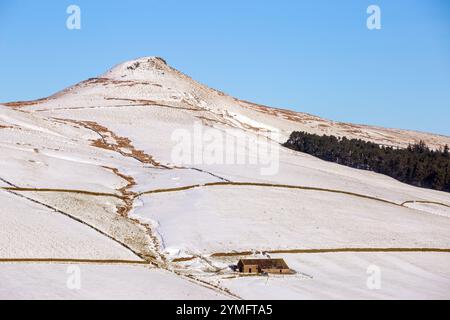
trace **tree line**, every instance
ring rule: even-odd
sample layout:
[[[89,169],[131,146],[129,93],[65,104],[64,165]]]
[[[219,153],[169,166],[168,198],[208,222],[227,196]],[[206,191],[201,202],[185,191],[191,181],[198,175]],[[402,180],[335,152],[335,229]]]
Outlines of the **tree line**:
[[[297,151],[304,152],[324,160],[333,162],[354,168],[368,170],[387,175],[400,181],[411,185],[443,191],[450,192],[450,158],[448,145],[438,150],[432,150],[422,141],[416,144],[410,145],[406,148],[402,149],[396,149],[392,147],[382,146],[372,142],[368,142],[360,139],[349,139],[345,137],[340,138],[333,136],[311,134],[304,132],[293,132],[287,142],[283,144],[284,146]]]

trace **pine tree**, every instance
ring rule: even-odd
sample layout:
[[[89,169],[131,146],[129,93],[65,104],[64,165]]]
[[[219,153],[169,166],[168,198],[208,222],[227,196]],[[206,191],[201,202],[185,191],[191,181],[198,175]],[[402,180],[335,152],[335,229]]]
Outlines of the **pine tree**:
[[[449,147],[447,144],[444,149],[434,150],[430,150],[428,146],[422,141],[414,145],[410,145],[404,149],[395,149],[391,147],[380,146],[372,142],[367,142],[360,139],[349,139],[345,137],[339,138],[332,136],[321,136],[304,132],[293,132],[284,146],[302,152],[308,153],[319,158],[355,168],[369,170],[390,176],[400,181],[421,187],[425,187],[450,192],[450,162]]]

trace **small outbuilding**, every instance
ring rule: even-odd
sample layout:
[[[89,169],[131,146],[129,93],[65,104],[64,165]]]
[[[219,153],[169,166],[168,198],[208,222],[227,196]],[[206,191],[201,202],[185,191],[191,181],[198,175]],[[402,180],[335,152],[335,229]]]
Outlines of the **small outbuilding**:
[[[288,266],[283,259],[240,259],[237,265],[239,272],[244,273],[253,273],[257,274],[261,273],[282,274],[289,274],[293,272]]]

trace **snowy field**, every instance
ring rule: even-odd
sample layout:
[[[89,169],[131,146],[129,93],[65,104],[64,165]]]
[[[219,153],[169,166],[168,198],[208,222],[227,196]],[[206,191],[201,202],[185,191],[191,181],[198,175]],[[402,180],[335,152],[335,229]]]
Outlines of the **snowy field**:
[[[405,206],[421,211],[445,217],[450,218],[450,207],[441,204],[429,203],[425,203],[414,202],[410,203],[406,203]]]
[[[247,186],[214,186],[176,192],[145,195],[141,197],[142,205],[135,210],[133,214],[144,220],[154,224],[168,253],[175,253],[186,257],[192,254],[211,254],[217,252],[256,250],[372,247],[377,248],[395,247],[400,248],[450,248],[450,220],[446,217],[401,207],[369,199],[362,199],[354,196],[313,191],[272,188],[269,193],[267,188]]]
[[[384,299],[449,299],[450,293],[450,260],[447,253],[328,253],[326,254],[291,254],[282,256],[291,268],[297,271],[298,275],[290,276],[250,277],[226,279],[226,277],[220,278],[221,285],[237,293],[244,299]],[[379,284],[375,281],[373,277],[379,275]]]
[[[324,161],[317,158],[281,147],[272,141],[267,148],[278,154],[276,171],[269,175],[261,175],[262,168],[270,168],[270,158],[267,164],[251,165],[248,160],[242,164],[212,163],[194,163],[189,167],[195,167],[233,181],[250,182],[265,182],[335,189],[364,194],[400,203],[411,200],[425,200],[445,203],[450,206],[450,197],[446,193],[433,190],[423,189],[404,184],[389,177],[364,170],[359,170]],[[53,111],[58,117],[81,120],[93,120],[109,128],[121,136],[129,137],[137,148],[153,156],[163,163],[172,164],[172,153],[178,142],[171,139],[171,134],[177,130],[185,130],[193,137],[199,121],[192,112],[184,110],[168,110],[155,106],[149,107],[136,106],[111,110],[107,108],[99,109],[82,109]],[[145,175],[136,172],[136,176],[141,178],[140,191],[158,188],[167,184],[156,179],[148,180]],[[214,124],[214,132],[222,135],[224,141],[237,132],[227,127]],[[243,150],[236,147],[236,158],[242,156],[247,159],[259,156],[245,145]],[[251,131],[242,131],[242,135],[245,141],[254,141],[259,134]],[[206,177],[196,174],[199,179],[197,183],[203,183]],[[182,178],[188,174],[192,177],[192,171],[178,175]],[[188,185],[197,179],[185,180],[184,185]],[[203,126],[204,133],[213,129]],[[152,119],[151,123],[146,119]]]
[[[116,265],[88,265],[82,264],[78,265],[56,264],[0,264],[0,299],[130,299],[152,299],[156,300],[177,299],[194,300],[215,299],[229,299],[230,297],[203,286],[185,278],[180,277],[167,271],[140,266]],[[80,285],[79,290],[72,276],[79,275]]]

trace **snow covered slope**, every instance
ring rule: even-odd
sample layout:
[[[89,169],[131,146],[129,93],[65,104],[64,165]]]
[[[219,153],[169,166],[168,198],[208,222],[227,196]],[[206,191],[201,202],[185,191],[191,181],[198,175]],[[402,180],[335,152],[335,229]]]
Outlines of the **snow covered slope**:
[[[407,262],[393,265],[392,255],[377,253],[377,258],[390,274],[400,274],[428,257],[439,264],[431,273],[450,268],[450,252],[439,253],[439,258],[421,249],[450,249],[450,195],[446,193],[409,186],[382,175],[341,166],[280,147],[292,131],[297,130],[366,139],[381,144],[401,147],[422,140],[435,149],[450,143],[450,137],[416,132],[331,122],[311,115],[257,105],[234,98],[197,82],[171,67],[162,58],[147,57],[120,64],[104,74],[77,84],[50,97],[34,101],[0,104],[0,185],[2,230],[0,240],[9,244],[0,253],[0,262],[19,258],[123,260],[143,261],[155,267],[187,275],[194,281],[192,285],[203,291],[205,282],[210,283],[209,290],[215,290],[212,295],[199,294],[193,298],[212,298],[218,295],[230,297],[254,297],[261,283],[238,278],[223,284],[221,274],[222,262],[212,259],[214,254],[241,251],[286,251],[282,256],[288,260],[289,250],[306,249],[371,248],[404,248],[419,251],[408,253]],[[324,281],[337,288],[353,283],[326,280],[308,283],[312,293],[286,287],[284,298],[326,298]],[[428,284],[434,293],[431,297],[450,297],[448,282],[436,283],[440,279],[437,275],[423,282],[425,297]],[[389,297],[412,297],[410,278],[398,276]],[[56,287],[54,297],[113,297],[92,286],[78,295],[62,294]],[[183,282],[167,280],[168,294],[149,298],[170,298],[178,286],[185,290]],[[324,259],[323,272],[336,270],[343,258]],[[137,278],[147,276],[133,266],[123,265]],[[293,268],[302,273],[302,264],[292,260]],[[163,273],[154,273],[152,277],[159,277],[165,282]],[[47,280],[32,278],[36,285]],[[180,265],[180,257],[192,262]],[[134,294],[146,298],[146,290]],[[314,260],[309,261],[305,268],[313,268]]]
[[[194,299],[230,299],[226,295],[212,291],[206,287],[197,285],[188,279],[182,278],[163,270],[139,266],[107,265],[77,265],[81,279],[79,289],[69,289],[67,285],[68,279],[67,274],[73,271],[69,265],[59,264],[44,265],[40,264],[20,264],[16,265],[0,265],[0,296],[4,299],[96,299],[100,297],[106,299],[152,299],[156,300],[169,299],[187,300]]]

